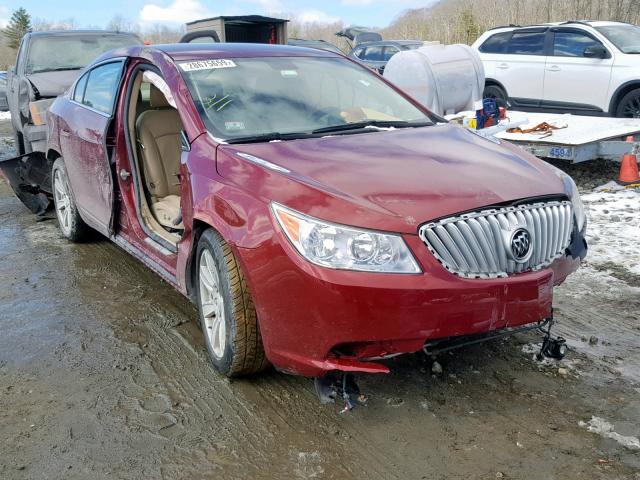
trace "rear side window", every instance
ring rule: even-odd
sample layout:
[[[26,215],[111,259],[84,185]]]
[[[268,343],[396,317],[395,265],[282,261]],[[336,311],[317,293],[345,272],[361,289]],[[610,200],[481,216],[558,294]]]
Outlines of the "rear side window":
[[[388,61],[392,56],[399,52],[398,48],[397,48],[393,46],[386,46],[384,49],[384,61]]]
[[[488,53],[492,54],[505,53],[507,44],[509,39],[511,35],[511,32],[502,32],[494,35],[490,37],[480,46],[479,51],[483,53]]]
[[[122,67],[122,62],[115,62],[99,66],[93,69],[89,73],[85,91],[82,103],[94,109],[107,114],[111,114],[117,93]]]
[[[514,32],[508,47],[507,54],[533,55],[544,55],[544,45],[546,32]]]
[[[602,44],[589,36],[579,32],[559,31],[554,33],[553,56],[574,57],[583,57],[586,48],[596,46],[602,46]]]
[[[383,52],[383,46],[371,46],[366,48],[364,55],[360,58],[367,61],[384,61]]]
[[[88,77],[88,74],[86,74],[81,77],[77,83],[74,91],[73,100],[79,103],[82,103],[85,90]]]

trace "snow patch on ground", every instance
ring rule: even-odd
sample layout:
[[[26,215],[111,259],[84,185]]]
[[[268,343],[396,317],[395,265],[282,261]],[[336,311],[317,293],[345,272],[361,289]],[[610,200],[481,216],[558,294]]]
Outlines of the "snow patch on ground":
[[[587,422],[580,421],[579,425],[585,428],[589,431],[595,433],[605,438],[609,438],[614,440],[620,444],[632,450],[640,450],[640,439],[637,437],[622,435],[614,431],[614,425],[599,417],[594,416]]]
[[[598,297],[604,302],[612,302],[619,298],[621,289],[629,289],[637,292],[640,299],[640,288],[630,285],[623,280],[613,277],[610,270],[601,271],[592,266],[601,262],[594,252],[589,250],[586,260],[593,265],[584,262],[579,269],[570,276],[567,282],[563,286],[563,295],[570,298],[579,299]],[[577,288],[566,288],[567,284],[575,285]]]
[[[582,196],[588,216],[587,239],[590,250],[587,257],[587,263],[600,265],[612,263],[622,266],[634,274],[640,275],[640,249],[637,242],[640,238],[640,189],[629,189],[614,191],[602,191],[586,194]]]
[[[580,367],[582,363],[580,359],[570,359],[564,358],[560,360],[544,357],[539,360],[538,355],[543,344],[541,343],[531,343],[523,344],[521,348],[522,353],[531,358],[532,361],[537,365],[540,370],[560,372],[577,377],[582,374]]]
[[[527,343],[522,346],[522,351],[523,353],[528,355],[535,354],[537,355],[540,351],[542,343]]]
[[[4,112],[0,112],[0,120],[7,120],[11,119],[11,113],[8,111]]]

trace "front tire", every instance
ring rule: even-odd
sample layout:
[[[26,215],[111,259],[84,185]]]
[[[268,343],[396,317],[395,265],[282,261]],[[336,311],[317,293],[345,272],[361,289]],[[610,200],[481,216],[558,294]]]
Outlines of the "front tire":
[[[255,308],[245,278],[235,257],[229,246],[219,234],[210,228],[201,235],[196,254],[196,279],[199,316],[205,342],[211,361],[220,372],[229,377],[246,375],[264,370],[269,364],[264,351]]]
[[[89,228],[85,223],[80,216],[71,191],[65,165],[62,158],[58,158],[54,163],[52,169],[52,178],[51,182],[54,200],[55,211],[60,230],[64,237],[73,242],[79,242],[86,239],[89,232]]]
[[[629,92],[622,98],[618,104],[616,111],[616,117],[621,118],[640,118],[640,87]]]

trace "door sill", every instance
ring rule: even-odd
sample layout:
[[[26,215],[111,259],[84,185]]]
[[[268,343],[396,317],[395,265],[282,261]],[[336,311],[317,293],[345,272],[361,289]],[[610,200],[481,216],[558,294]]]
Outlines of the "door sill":
[[[176,288],[180,288],[179,287],[176,275],[172,273],[152,259],[137,247],[132,244],[126,239],[120,235],[115,235],[111,237],[111,240],[128,253],[140,261],[157,274],[164,280],[171,284]],[[145,241],[146,244],[167,256],[175,254],[171,252],[158,243],[148,237]]]

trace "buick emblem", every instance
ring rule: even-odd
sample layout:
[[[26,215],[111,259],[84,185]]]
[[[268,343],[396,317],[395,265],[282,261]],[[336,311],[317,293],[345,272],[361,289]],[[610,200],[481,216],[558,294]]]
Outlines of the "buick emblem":
[[[532,251],[532,245],[530,233],[526,228],[519,227],[514,230],[510,236],[509,247],[512,259],[518,263],[525,263],[531,257]]]

